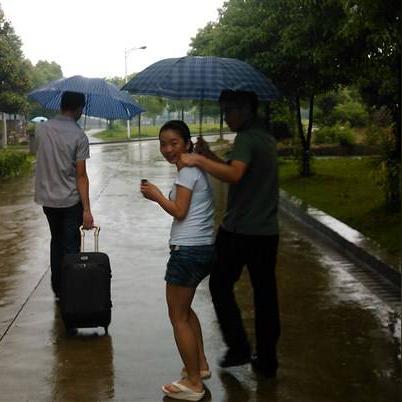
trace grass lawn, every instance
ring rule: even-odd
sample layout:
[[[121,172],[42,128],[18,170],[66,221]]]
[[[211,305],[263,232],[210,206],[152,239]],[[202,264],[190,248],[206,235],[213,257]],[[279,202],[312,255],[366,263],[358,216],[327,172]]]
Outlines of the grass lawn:
[[[93,136],[104,140],[127,140],[127,130],[126,126],[119,126],[119,127],[108,130],[103,131]],[[159,135],[160,125],[152,126],[145,125],[141,127],[141,137],[156,137]],[[219,132],[219,124],[204,123],[202,127],[202,132],[204,133]],[[131,138],[138,138],[138,125],[137,127],[133,121],[131,128]],[[199,124],[188,124],[192,134],[195,135],[199,133]],[[226,126],[224,126],[224,130],[228,130]]]
[[[281,188],[319,209],[340,220],[376,241],[398,259],[401,249],[401,226],[400,213],[387,211],[384,207],[384,200],[382,191],[374,182],[372,175],[372,167],[373,159],[369,157],[355,158],[342,157],[340,158],[316,158],[313,162],[314,175],[308,178],[303,178],[298,176],[296,165],[294,161],[287,159],[281,159],[279,168]]]

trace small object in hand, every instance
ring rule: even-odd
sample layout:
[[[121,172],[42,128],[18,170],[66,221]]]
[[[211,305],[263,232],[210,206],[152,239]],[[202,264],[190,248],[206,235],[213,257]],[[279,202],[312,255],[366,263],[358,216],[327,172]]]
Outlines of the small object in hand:
[[[149,181],[147,179],[141,179],[141,184],[145,184]]]

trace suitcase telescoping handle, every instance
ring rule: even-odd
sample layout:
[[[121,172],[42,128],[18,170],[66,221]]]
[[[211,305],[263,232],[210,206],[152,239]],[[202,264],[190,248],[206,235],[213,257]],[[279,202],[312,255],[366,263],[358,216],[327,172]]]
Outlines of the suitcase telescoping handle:
[[[97,252],[99,251],[99,238],[100,226],[98,226],[94,225],[92,229],[94,230],[94,251]],[[85,231],[82,225],[81,225],[79,229],[80,229],[81,237],[81,252],[84,252],[84,245]]]

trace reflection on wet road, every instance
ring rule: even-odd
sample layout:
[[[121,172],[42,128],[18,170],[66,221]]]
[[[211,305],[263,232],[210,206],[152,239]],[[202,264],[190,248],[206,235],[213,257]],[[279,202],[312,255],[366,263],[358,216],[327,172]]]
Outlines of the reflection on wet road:
[[[161,158],[156,142],[91,146],[92,158],[88,161],[94,217],[101,228],[100,249],[110,255],[113,273],[112,284],[113,310],[109,336],[98,336],[93,329],[83,330],[75,337],[66,336],[51,294],[47,270],[49,233],[41,209],[32,202],[32,177],[0,184],[0,401],[138,401],[150,402],[166,400],[160,391],[160,385],[178,378],[181,366],[176,350],[165,304],[163,275],[168,253],[167,243],[171,219],[158,207],[140,196],[139,187],[140,178],[146,178],[159,186],[165,193],[169,191],[175,169]],[[195,305],[204,329],[206,352],[213,370],[213,377],[205,383],[209,391],[205,400],[224,402],[274,402],[400,401],[400,319],[396,314],[400,304],[396,299],[385,303],[356,278],[353,273],[358,267],[323,244],[286,216],[281,216],[281,237],[278,267],[282,323],[282,335],[280,341],[280,371],[277,380],[268,381],[254,374],[248,365],[226,370],[217,370],[216,361],[224,349],[211,303],[207,283],[202,283],[196,296]],[[253,337],[252,298],[246,271],[236,289],[250,336]],[[218,220],[221,214],[224,189],[215,182]],[[93,246],[87,241],[88,250]]]

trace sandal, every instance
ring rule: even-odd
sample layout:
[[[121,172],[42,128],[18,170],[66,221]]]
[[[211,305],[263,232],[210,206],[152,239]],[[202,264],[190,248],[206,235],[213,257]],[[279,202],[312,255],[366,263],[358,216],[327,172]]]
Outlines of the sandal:
[[[193,390],[181,384],[177,381],[171,383],[171,386],[172,385],[178,389],[178,392],[172,392],[168,390],[165,386],[162,386],[162,391],[169,397],[173,399],[183,400],[190,401],[197,401],[201,400],[204,396],[205,395],[205,391],[204,389],[200,392],[193,391]]]

